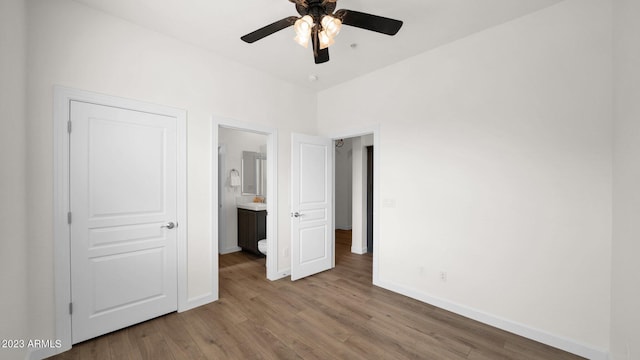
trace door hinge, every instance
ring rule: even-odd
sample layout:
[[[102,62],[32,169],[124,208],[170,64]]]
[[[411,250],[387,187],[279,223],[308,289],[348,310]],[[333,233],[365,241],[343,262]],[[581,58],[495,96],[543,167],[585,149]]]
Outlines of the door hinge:
[[[67,216],[68,224],[71,224],[72,222],[72,213],[70,212],[68,212]]]
[[[67,123],[67,129],[68,133],[71,133],[72,129],[72,123],[73,122],[69,121]]]
[[[71,301],[69,304],[69,314],[71,315],[73,312],[73,305]]]

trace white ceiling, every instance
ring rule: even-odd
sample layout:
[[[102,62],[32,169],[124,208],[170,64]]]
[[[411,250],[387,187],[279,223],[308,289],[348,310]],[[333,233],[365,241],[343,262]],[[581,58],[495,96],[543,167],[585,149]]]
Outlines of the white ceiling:
[[[313,89],[322,90],[460,38],[505,22],[554,4],[562,0],[338,0],[337,9],[350,9],[396,19],[404,21],[404,25],[397,35],[392,37],[345,25],[330,50],[330,61],[324,64],[314,65],[311,47],[306,49],[293,42],[294,32],[290,27],[250,45],[240,40],[241,36],[280,19],[297,14],[294,4],[285,0],[75,0],[81,3],[156,31],[210,50],[226,57],[264,71],[284,80]],[[317,75],[318,81],[309,81],[310,75]]]

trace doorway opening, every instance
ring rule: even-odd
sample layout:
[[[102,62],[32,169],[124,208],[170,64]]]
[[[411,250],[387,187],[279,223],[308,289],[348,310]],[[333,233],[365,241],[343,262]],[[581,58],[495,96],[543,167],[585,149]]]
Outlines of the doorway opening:
[[[358,254],[373,253],[373,135],[370,134],[356,137],[334,140],[335,150],[335,220],[336,242],[341,242],[350,246],[352,252]]]
[[[366,139],[379,149],[379,130],[377,125],[361,131],[357,131],[330,136],[312,136],[292,133],[291,184],[291,280],[296,280],[336,267],[336,261],[336,198],[350,198],[336,189],[336,166],[341,167],[336,161],[336,148],[344,146],[346,138],[361,142],[355,149],[362,152],[362,136],[369,135]],[[362,239],[362,234],[366,234],[366,224],[362,217],[366,212],[366,204],[364,208],[357,206],[351,208],[361,210],[356,213],[358,221],[354,222],[360,234],[352,244],[352,253],[367,254],[366,236]],[[377,222],[378,214],[378,201],[373,201],[373,239],[372,272],[374,285],[379,283],[378,272],[377,242],[379,230]],[[379,171],[377,165],[373,170],[373,195],[378,194],[379,190],[378,181]],[[379,157],[379,150],[373,153],[373,163],[377,164]],[[348,164],[349,153],[353,159],[353,151],[346,150],[345,157]],[[363,178],[361,171],[353,173]],[[362,194],[362,188],[358,188],[357,194]],[[362,195],[357,204],[362,204]],[[361,166],[361,162],[356,162],[356,166]],[[350,211],[346,210],[347,218]]]
[[[218,219],[219,227],[218,236],[218,252],[222,255],[238,251],[248,252],[259,257],[263,256],[257,246],[259,241],[266,239],[266,209],[266,203],[270,200],[266,191],[266,167],[269,160],[266,154],[267,135],[259,133],[223,128],[219,128],[218,175],[218,206],[219,210]],[[247,226],[238,227],[241,223]],[[248,205],[255,205],[255,209]]]
[[[341,140],[350,139],[352,148],[352,158],[357,158],[351,164],[356,167],[352,169],[352,204],[351,233],[352,237],[351,246],[351,252],[357,254],[365,254],[372,250],[372,267],[373,285],[379,284],[379,267],[380,229],[379,225],[380,203],[380,170],[378,165],[380,161],[380,129],[378,125],[368,127],[337,134],[331,136],[335,144]],[[367,152],[368,145],[373,151]],[[366,179],[370,180],[368,185]],[[334,191],[334,200],[336,195]]]
[[[216,173],[212,178],[212,235],[217,236],[218,254],[226,254],[251,248],[255,253],[255,258],[259,257],[257,247],[238,243],[238,208],[251,205],[255,207],[248,214],[262,214],[260,238],[266,240],[266,277],[272,281],[282,277],[277,274],[278,255],[277,232],[277,130],[268,127],[226,119],[213,119],[212,134],[212,167]],[[246,157],[251,154],[256,155],[252,159],[261,165],[255,168],[255,164]],[[253,172],[247,171],[250,166]]]

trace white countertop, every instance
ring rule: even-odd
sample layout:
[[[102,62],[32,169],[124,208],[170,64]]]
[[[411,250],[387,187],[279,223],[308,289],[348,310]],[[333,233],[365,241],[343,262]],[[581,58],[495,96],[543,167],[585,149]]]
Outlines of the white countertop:
[[[237,204],[236,207],[248,210],[257,211],[267,210],[267,204],[263,203],[255,203],[251,202],[253,203],[245,203]]]

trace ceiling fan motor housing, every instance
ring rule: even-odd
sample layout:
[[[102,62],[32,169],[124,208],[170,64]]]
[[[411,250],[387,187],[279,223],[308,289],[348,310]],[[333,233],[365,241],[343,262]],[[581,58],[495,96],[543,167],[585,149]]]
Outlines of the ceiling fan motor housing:
[[[298,13],[302,16],[309,15],[313,18],[316,24],[320,24],[321,20],[324,15],[328,15],[333,13],[337,5],[337,2],[328,2],[321,0],[309,0],[304,3],[306,5],[296,4],[296,9]]]

